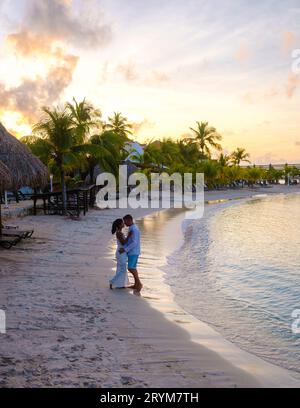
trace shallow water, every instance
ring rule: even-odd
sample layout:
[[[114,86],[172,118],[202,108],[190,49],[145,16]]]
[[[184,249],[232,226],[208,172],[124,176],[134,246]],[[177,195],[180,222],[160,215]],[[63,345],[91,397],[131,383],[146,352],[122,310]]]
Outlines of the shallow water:
[[[237,204],[225,204],[207,207],[204,219],[197,221],[187,227],[185,245],[168,259],[167,279],[173,290],[177,302],[188,312],[211,325],[226,338],[246,350],[268,361],[300,373],[300,334],[293,334],[291,326],[294,320],[291,315],[295,309],[300,309],[300,195],[283,195],[252,200]]]

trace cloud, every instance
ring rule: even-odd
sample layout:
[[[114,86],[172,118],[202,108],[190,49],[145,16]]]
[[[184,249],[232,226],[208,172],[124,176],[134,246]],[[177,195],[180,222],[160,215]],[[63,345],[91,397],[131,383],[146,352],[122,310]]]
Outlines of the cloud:
[[[99,78],[101,83],[109,81],[113,81],[117,78],[121,78],[128,82],[134,82],[139,84],[154,85],[161,84],[169,81],[170,79],[168,75],[162,71],[159,70],[143,71],[139,69],[138,65],[132,62],[133,61],[115,63],[115,62],[106,61],[100,69],[100,73]]]
[[[58,101],[62,93],[72,82],[73,74],[79,60],[78,56],[68,53],[62,48],[58,46],[53,39],[46,37],[46,34],[39,36],[29,30],[24,29],[18,33],[8,35],[7,42],[17,55],[22,58],[39,57],[44,62],[49,62],[45,66],[45,75],[32,78],[22,78],[21,84],[15,87],[7,88],[4,83],[0,83],[0,113],[6,110],[19,113],[23,118],[26,123],[31,124],[38,120],[38,116],[41,106],[46,105],[51,105]]]
[[[4,82],[0,84],[0,116],[3,117],[7,111],[21,116],[26,123],[33,124],[38,118],[38,113],[42,105],[52,105],[58,102],[65,89],[71,84],[74,71],[78,63],[79,57],[67,51],[69,44],[74,48],[95,48],[106,45],[110,41],[111,35],[111,28],[106,24],[102,23],[102,16],[98,9],[93,14],[95,21],[86,21],[85,12],[74,16],[73,0],[26,0],[26,7],[22,22],[16,31],[9,33],[6,38],[9,49],[22,61],[25,59],[38,58],[45,68],[43,76],[39,76],[28,78],[21,78],[21,83],[14,87],[7,88]],[[89,2],[83,2],[86,10]]]
[[[286,31],[281,34],[281,49],[284,55],[291,53],[290,52],[296,44],[297,40],[297,38],[296,34],[290,31]]]
[[[25,15],[24,20],[26,27],[30,29],[33,33],[55,39],[69,42],[76,47],[89,47],[102,46],[111,40],[111,26],[100,22],[103,18],[98,9],[96,11],[94,21],[88,21],[84,14],[76,17],[72,14],[72,1],[60,0],[28,0],[27,11]]]
[[[125,80],[130,82],[138,80],[139,76],[137,72],[137,70],[134,64],[130,62],[129,63],[117,65],[116,70],[117,73],[121,74],[121,75]]]
[[[190,139],[194,138],[194,135],[191,133],[183,133],[185,134],[181,134],[179,138],[181,140]]]
[[[253,155],[253,157],[252,162],[255,164],[262,165],[277,164],[281,164],[286,163],[286,158],[284,158],[273,152],[266,152],[265,154],[261,155],[256,155],[258,156]]]
[[[252,54],[249,48],[249,47],[244,44],[241,44],[235,54],[235,58],[239,63],[243,64],[247,63],[250,59]]]
[[[242,97],[244,102],[248,104],[252,104],[255,103],[256,99],[257,99],[257,95],[256,95],[252,92],[249,92],[245,93]]]
[[[285,86],[286,94],[288,98],[292,98],[294,95],[300,83],[300,79],[299,75],[291,74],[288,77],[287,82]]]
[[[50,68],[46,77],[38,77],[34,79],[26,79],[18,86],[7,89],[4,85],[0,83],[0,113],[7,110],[9,111],[21,113],[27,123],[32,123],[37,121],[41,105],[45,104],[50,105],[57,101],[61,94],[71,82],[73,73],[78,61],[78,57],[71,55],[62,55],[56,66]]]
[[[269,126],[273,123],[271,121],[265,120],[260,122],[257,124],[257,127],[268,126]]]
[[[273,86],[267,89],[263,90],[264,89],[253,90],[246,93],[242,96],[243,101],[248,104],[253,104],[263,102],[274,99],[273,98],[286,96],[289,100],[293,97],[300,83],[300,75],[290,74],[287,79],[285,83],[278,87]]]
[[[236,131],[232,130],[224,130],[222,133],[223,135],[228,136],[233,136],[237,135]]]
[[[158,83],[168,82],[170,78],[169,77],[166,73],[157,70],[153,70],[150,75],[150,79],[155,82]]]
[[[46,56],[52,52],[51,47],[53,40],[45,35],[41,35],[39,36],[26,29],[24,29],[17,33],[9,34],[6,39],[8,44],[14,51],[18,56],[23,57],[29,57],[33,55]]]
[[[140,122],[136,122],[132,123],[132,127],[135,134],[139,133],[143,128],[153,128],[155,125],[155,123],[148,120],[149,119],[144,119],[144,120]]]

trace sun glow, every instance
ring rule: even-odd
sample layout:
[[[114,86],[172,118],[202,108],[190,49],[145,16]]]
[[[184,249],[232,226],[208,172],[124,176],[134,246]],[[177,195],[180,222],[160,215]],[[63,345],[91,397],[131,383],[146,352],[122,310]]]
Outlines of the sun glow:
[[[29,124],[27,124],[25,119],[20,113],[11,111],[7,111],[3,112],[0,112],[0,122],[4,123],[6,128],[11,132],[13,133],[13,135],[19,138],[21,137],[30,135],[32,132],[32,130]]]

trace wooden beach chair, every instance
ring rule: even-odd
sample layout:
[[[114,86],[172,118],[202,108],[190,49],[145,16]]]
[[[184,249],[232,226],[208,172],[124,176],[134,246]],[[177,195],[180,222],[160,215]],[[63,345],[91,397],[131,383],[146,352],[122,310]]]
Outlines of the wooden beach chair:
[[[7,236],[19,236],[22,238],[29,238],[33,235],[34,231],[35,230],[20,230],[19,227],[9,226],[2,226],[2,235]]]
[[[34,231],[35,230],[21,230],[17,227],[4,227],[2,231],[3,236],[4,235],[17,236],[22,236],[22,238],[29,238],[33,235]]]
[[[6,249],[10,249],[18,243],[23,238],[17,237],[10,237],[1,235],[0,238],[0,246]]]

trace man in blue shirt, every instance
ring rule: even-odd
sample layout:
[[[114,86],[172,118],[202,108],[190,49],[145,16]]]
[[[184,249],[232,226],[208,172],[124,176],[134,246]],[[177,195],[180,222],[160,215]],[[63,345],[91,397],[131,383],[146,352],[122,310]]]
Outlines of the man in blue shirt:
[[[141,291],[143,286],[139,278],[137,267],[139,257],[141,252],[140,233],[139,229],[136,224],[135,224],[131,215],[126,215],[123,219],[126,226],[129,227],[129,234],[127,242],[121,250],[120,248],[120,253],[126,252],[128,257],[128,268],[129,272],[131,272],[134,277],[135,282],[132,288],[139,292]]]

